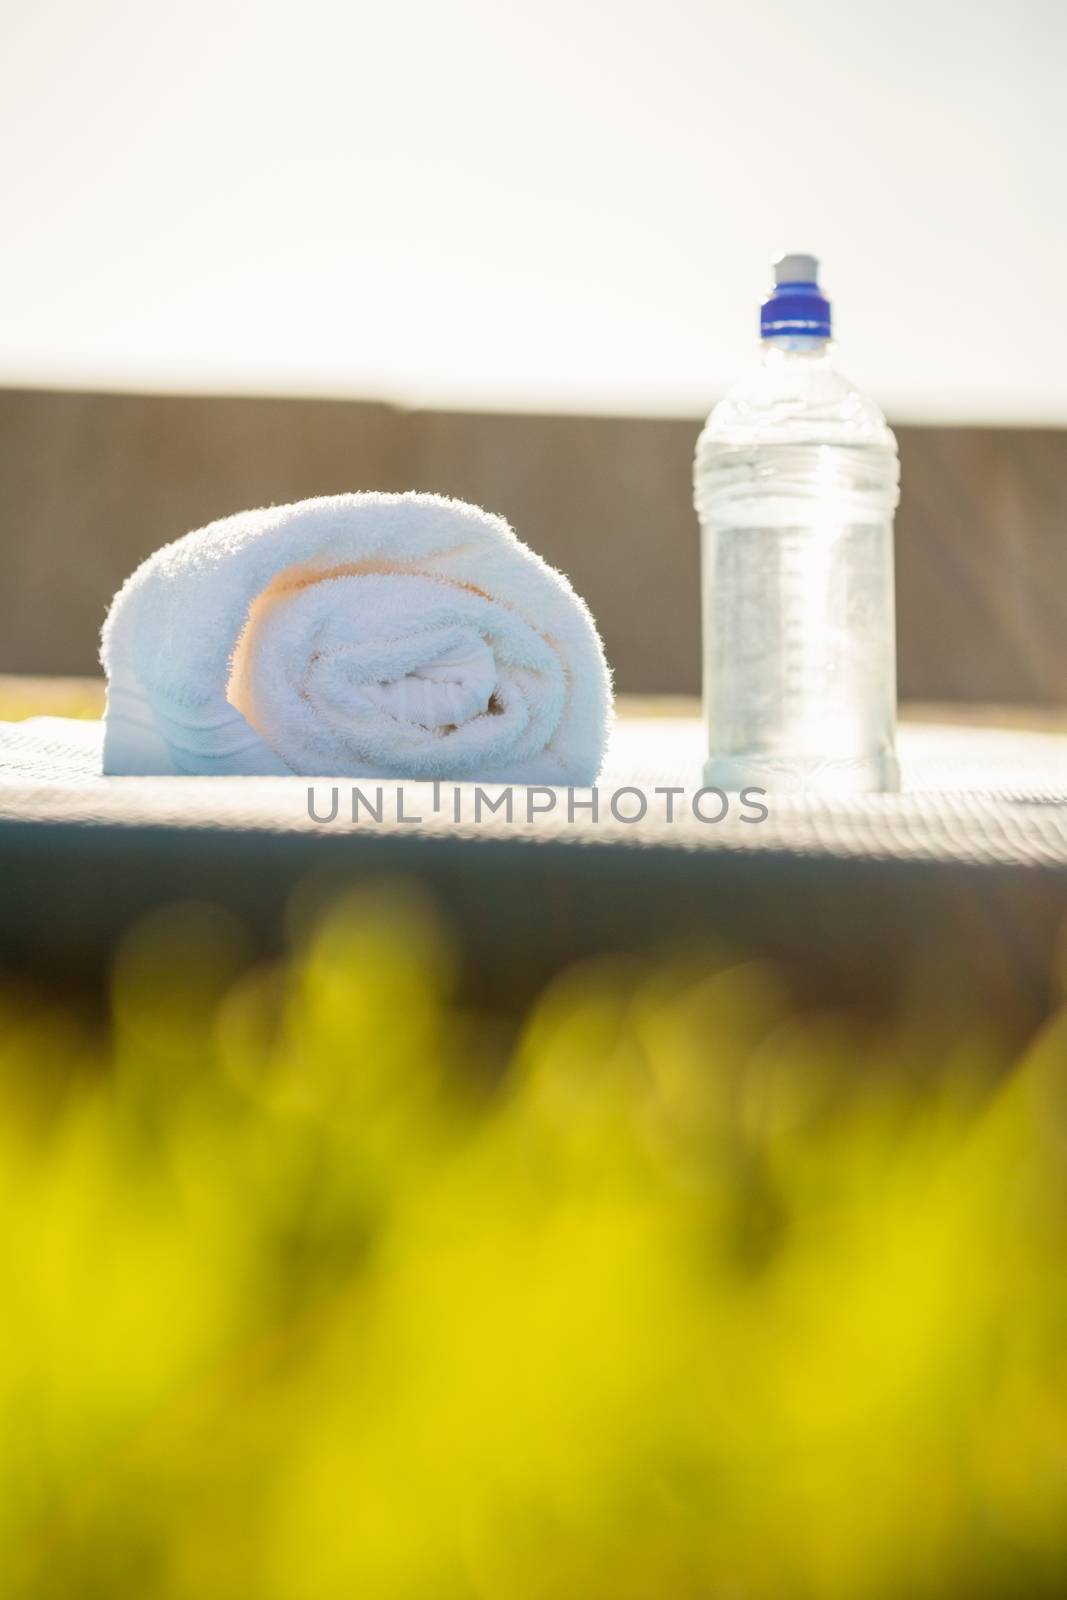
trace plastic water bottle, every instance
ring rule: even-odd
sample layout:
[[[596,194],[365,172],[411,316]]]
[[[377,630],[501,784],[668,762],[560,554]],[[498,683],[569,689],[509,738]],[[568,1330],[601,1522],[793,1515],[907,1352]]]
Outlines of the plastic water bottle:
[[[775,263],[775,288],[761,308],[761,359],[712,411],[698,442],[694,470],[696,506],[702,529],[704,697],[709,751],[703,781],[728,792],[755,785],[771,793],[795,791],[840,794],[897,790],[893,516],[900,495],[897,444],[879,408],[836,371],[831,352],[831,307],[818,285],[818,262],[809,255],[792,254]]]

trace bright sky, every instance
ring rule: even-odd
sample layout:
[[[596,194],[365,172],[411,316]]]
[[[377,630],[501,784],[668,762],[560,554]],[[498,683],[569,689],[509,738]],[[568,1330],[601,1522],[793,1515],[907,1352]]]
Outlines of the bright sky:
[[[898,418],[1067,422],[1066,4],[1047,0],[493,0],[6,0],[0,55],[0,383],[375,396],[457,406],[701,413],[748,356],[770,259],[785,248],[819,253],[836,307],[843,366]]]

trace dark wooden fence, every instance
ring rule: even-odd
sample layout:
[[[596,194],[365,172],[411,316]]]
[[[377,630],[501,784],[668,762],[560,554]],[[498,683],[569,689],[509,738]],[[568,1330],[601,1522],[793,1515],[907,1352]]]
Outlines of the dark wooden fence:
[[[569,573],[600,621],[620,689],[633,692],[695,692],[699,683],[698,543],[690,495],[691,460],[698,427],[695,421],[420,412],[360,402],[91,394],[0,390],[0,534],[4,546],[0,590],[0,672],[81,673],[95,671],[97,634],[110,596],[129,571],[153,548],[195,526],[243,507],[344,490],[420,488],[469,498],[504,514],[527,542]],[[1067,701],[1067,430],[900,426],[904,482],[897,543],[900,688],[907,698],[1052,704]]]

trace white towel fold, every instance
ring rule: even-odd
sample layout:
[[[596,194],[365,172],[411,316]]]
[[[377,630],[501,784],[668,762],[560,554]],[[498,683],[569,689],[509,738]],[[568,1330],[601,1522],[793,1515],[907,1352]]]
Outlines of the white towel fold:
[[[113,603],[103,633],[102,660],[109,679],[103,766],[106,774],[298,774],[586,785],[596,780],[605,748],[611,704],[609,673],[592,616],[566,579],[521,543],[503,520],[470,505],[433,495],[359,493],[240,513],[193,532],[156,552],[128,579]]]

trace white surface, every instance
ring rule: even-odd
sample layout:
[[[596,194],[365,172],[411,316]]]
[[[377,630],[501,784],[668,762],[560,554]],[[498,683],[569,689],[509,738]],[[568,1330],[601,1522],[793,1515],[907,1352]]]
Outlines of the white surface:
[[[961,6],[957,0],[678,0],[510,5],[494,0],[260,0],[188,0],[170,7],[136,0],[55,0],[9,7],[0,59],[0,238],[5,312],[0,321],[0,383],[361,394],[458,405],[702,413],[746,360],[773,258],[792,247],[818,254],[851,376],[898,418],[1067,421],[1067,237],[1060,198],[1067,133],[1067,6],[1056,0]]]
[[[0,727],[0,824],[61,824],[81,831],[90,850],[94,825],[236,832],[253,836],[415,833],[458,841],[479,839],[666,846],[683,850],[800,855],[851,859],[1067,869],[1067,738],[917,726],[903,731],[902,752],[914,789],[901,795],[855,797],[832,802],[799,796],[768,798],[765,815],[756,822],[745,806],[721,807],[711,795],[698,807],[695,791],[703,742],[697,721],[628,721],[620,727],[611,759],[599,785],[596,819],[588,790],[489,789],[489,799],[512,798],[511,810],[478,811],[481,787],[369,781],[360,786],[294,777],[222,778],[101,778],[99,725],[39,720]],[[675,786],[687,792],[669,802],[661,795],[618,795],[618,788]],[[376,817],[355,806],[357,793],[379,807]],[[35,836],[47,849],[47,833]]]
[[[904,795],[975,794],[1064,803],[1067,798],[1067,735],[919,724],[900,727],[899,747],[904,777]],[[59,784],[93,788],[127,781],[101,777],[102,722],[39,717],[16,723],[0,723],[0,784]],[[598,786],[605,795],[627,784],[651,791],[658,785],[678,785],[690,793],[700,788],[704,748],[703,724],[697,718],[633,717],[618,722]],[[891,797],[880,797],[878,805],[893,805]]]

